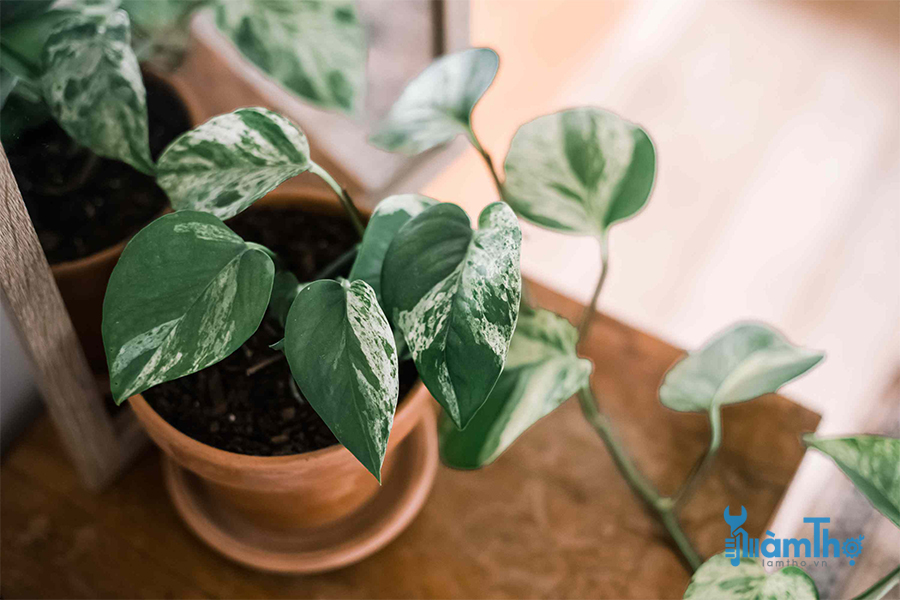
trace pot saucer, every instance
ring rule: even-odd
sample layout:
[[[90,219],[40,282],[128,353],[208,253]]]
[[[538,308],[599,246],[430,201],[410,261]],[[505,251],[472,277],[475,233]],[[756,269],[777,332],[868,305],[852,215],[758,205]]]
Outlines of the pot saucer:
[[[163,467],[167,489],[178,512],[193,532],[214,549],[235,561],[257,570],[294,574],[306,574],[328,571],[356,563],[384,547],[405,529],[421,509],[433,484],[437,469],[438,443],[434,412],[428,409],[425,415],[397,448],[396,464],[376,495],[358,511],[336,522],[319,527],[288,532],[263,529],[247,522],[232,514],[224,514],[195,475],[183,469],[165,455]]]

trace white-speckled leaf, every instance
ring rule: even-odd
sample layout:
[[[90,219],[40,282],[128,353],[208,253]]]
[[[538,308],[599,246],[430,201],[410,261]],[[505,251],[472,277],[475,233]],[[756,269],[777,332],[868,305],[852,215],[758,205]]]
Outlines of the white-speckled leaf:
[[[342,444],[380,481],[380,473],[398,399],[399,384],[397,355],[390,326],[370,286],[363,281],[349,281],[318,280],[304,287],[295,299],[288,315],[285,332],[284,350],[295,380],[306,398]]]
[[[244,241],[214,216],[196,211],[182,211],[160,217],[142,230],[128,243],[111,276],[104,301],[102,331],[109,369],[112,394],[117,403],[152,386],[196,372],[227,357],[255,332],[266,311],[274,275],[274,264],[266,253]]]
[[[286,88],[308,101],[324,108],[356,113],[364,104],[366,57],[367,52],[364,28],[357,15],[354,2],[343,0],[218,0],[216,21],[219,28],[251,62]],[[388,4],[384,10],[391,10]]]
[[[401,227],[388,250],[382,271],[382,298],[391,322],[402,331],[423,382],[460,428],[465,427],[488,397],[502,370],[517,318],[521,289],[519,261],[521,233],[513,211],[505,203],[492,203],[481,212],[478,231],[472,231],[467,214],[456,205],[442,203],[427,209]]]
[[[360,279],[367,282],[375,292],[379,302],[383,306],[381,295],[381,276],[382,268],[387,251],[395,235],[404,224],[427,208],[436,205],[439,201],[417,194],[405,194],[391,196],[380,201],[367,224],[363,240],[349,276],[351,281]]]
[[[491,84],[497,72],[499,61],[497,54],[489,48],[476,48],[462,51],[439,58],[408,84],[385,118],[376,126],[376,131],[370,138],[371,143],[387,151],[409,154],[417,154],[450,141],[460,134],[471,135],[471,114],[476,104]]]
[[[158,161],[157,182],[166,192],[175,210],[191,209],[210,213],[224,220],[236,215],[286,180],[310,169],[309,146],[305,134],[287,118],[263,108],[244,108],[231,113],[217,116],[179,137],[164,150]]]
[[[443,462],[452,468],[473,469],[490,464],[532,425],[555,409],[588,383],[592,367],[590,361],[576,356],[577,331],[566,319],[546,310],[534,310],[523,307],[519,315],[514,335],[510,344],[504,369],[489,397],[464,430],[459,430],[446,415],[442,417],[440,431],[440,451]]]
[[[650,195],[655,175],[655,153],[651,140],[641,128],[609,112],[595,108],[577,108],[540,117],[520,127],[513,138],[505,162],[506,179],[503,185],[504,198],[520,216],[541,226],[560,231],[582,234],[602,234],[614,223],[631,217],[645,205]]]
[[[81,14],[64,19],[54,29],[45,43],[42,58],[44,73],[41,80],[45,101],[56,120],[75,140],[102,156],[121,160],[148,174],[152,174],[155,168],[149,151],[146,94],[137,60],[130,46],[131,40],[128,16],[124,11],[116,10],[110,13]]]
[[[719,333],[699,350],[692,352],[674,364],[666,373],[659,391],[660,400],[665,406],[678,411],[705,412],[714,407],[747,401],[767,393],[773,393],[785,384],[809,370],[824,358],[824,353],[792,345],[775,330],[761,323],[738,323]]]
[[[732,565],[731,560],[722,553],[714,556],[705,562],[694,574],[684,596],[684,600],[818,600],[819,594],[813,581],[800,567],[790,566],[769,575],[757,559],[742,558],[737,566]]]
[[[851,480],[876,508],[896,525],[900,528],[900,439],[871,435],[862,435],[840,438],[819,438],[808,434],[803,440],[807,445],[828,455]]]

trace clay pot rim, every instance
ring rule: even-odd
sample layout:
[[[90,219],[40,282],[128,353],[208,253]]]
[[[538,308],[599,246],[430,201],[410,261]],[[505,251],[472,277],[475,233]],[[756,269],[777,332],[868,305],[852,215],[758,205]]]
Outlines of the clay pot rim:
[[[127,399],[129,404],[147,429],[153,429],[185,453],[191,455],[201,457],[204,461],[230,469],[257,471],[267,471],[301,465],[312,467],[312,463],[327,463],[345,460],[349,451],[339,442],[325,448],[298,454],[275,456],[248,455],[220,449],[201,442],[178,430],[155,411],[141,394],[136,394]],[[430,396],[420,378],[404,398],[404,402],[398,404],[393,420],[392,433],[400,421],[415,420]]]
[[[200,113],[199,104],[190,87],[186,85],[176,76],[164,72],[148,64],[140,66],[143,72],[142,78],[148,76],[159,80],[173,89],[184,107],[187,114],[189,123],[192,128],[198,124]],[[127,244],[134,235],[130,235],[115,244],[83,257],[51,264],[51,271],[54,276],[63,276],[75,273],[87,269],[121,254]],[[168,204],[147,223],[149,223],[173,210]]]

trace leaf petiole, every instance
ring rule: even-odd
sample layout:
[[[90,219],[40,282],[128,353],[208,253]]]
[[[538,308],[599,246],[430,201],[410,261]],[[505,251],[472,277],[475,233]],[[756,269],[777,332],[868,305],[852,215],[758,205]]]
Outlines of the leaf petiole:
[[[362,238],[365,231],[365,226],[362,217],[349,194],[346,190],[336,182],[332,176],[323,168],[314,162],[310,161],[310,165],[309,172],[319,176],[334,192],[338,197],[340,201],[358,234]]]
[[[710,407],[708,414],[711,427],[711,437],[709,446],[706,453],[700,460],[687,478],[685,482],[673,497],[676,508],[681,507],[689,498],[694,489],[705,479],[721,445],[723,435],[721,423],[721,409],[715,405]]]

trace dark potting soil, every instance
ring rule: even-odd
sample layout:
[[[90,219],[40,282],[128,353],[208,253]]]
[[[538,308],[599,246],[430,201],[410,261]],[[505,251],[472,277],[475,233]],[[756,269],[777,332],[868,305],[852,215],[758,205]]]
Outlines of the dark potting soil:
[[[289,367],[281,352],[270,349],[269,345],[283,337],[280,328],[266,318],[256,333],[238,350],[222,361],[197,373],[152,388],[143,394],[148,403],[168,422],[181,432],[203,443],[224,450],[243,454],[269,456],[288,455],[321,449],[338,443],[333,434],[305,399],[293,380]],[[349,222],[342,218],[318,215],[291,210],[261,208],[245,212],[226,223],[246,240],[263,244],[274,251],[286,262],[301,281],[311,279],[353,245],[357,238]],[[400,364],[400,400],[405,397],[419,377],[411,360]],[[347,276],[348,264],[343,273],[337,274]]]
[[[7,150],[10,164],[41,244],[49,262],[53,264],[88,256],[127,239],[159,214],[169,202],[166,195],[156,184],[154,178],[139,172],[123,162],[99,157],[70,138],[54,120],[50,119],[41,125],[27,132]],[[191,127],[188,111],[169,84],[155,77],[145,76],[144,81],[147,93],[150,150],[154,161],[169,142]]]

